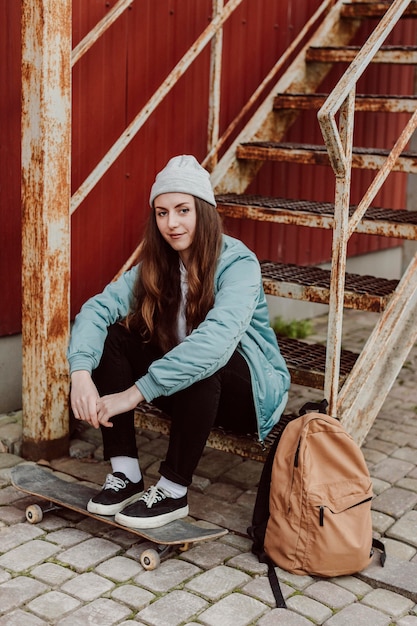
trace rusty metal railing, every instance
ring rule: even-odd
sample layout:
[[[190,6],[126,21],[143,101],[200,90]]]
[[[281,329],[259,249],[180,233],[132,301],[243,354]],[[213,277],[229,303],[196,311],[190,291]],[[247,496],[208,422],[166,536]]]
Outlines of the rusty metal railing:
[[[124,150],[178,81],[209,43],[213,41],[211,51],[210,91],[208,130],[208,153],[212,150],[213,144],[218,141],[222,40],[222,29],[224,24],[243,0],[230,0],[224,7],[224,0],[213,0],[213,16],[211,22],[183,56],[145,105],[73,195],[71,201],[71,214],[75,211]],[[132,0],[120,0],[113,8],[112,12],[103,19],[75,49],[73,55],[73,64],[77,61],[109,26],[132,4]]]
[[[332,253],[331,284],[330,293],[325,385],[325,396],[329,401],[329,412],[337,416],[338,387],[343,318],[343,300],[348,240],[392,169],[398,156],[404,149],[417,125],[417,110],[412,116],[351,217],[349,219],[349,210],[356,84],[383,43],[405,11],[411,0],[395,0],[390,7],[335,87],[318,113],[318,118],[333,170],[336,177],[335,207]],[[339,127],[335,118],[339,114]]]

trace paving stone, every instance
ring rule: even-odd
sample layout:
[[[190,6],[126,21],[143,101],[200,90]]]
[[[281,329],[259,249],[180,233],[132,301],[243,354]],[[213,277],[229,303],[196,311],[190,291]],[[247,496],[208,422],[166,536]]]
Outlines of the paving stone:
[[[11,576],[9,573],[2,569],[0,569],[0,583],[7,582],[5,581],[10,580]]]
[[[207,626],[243,626],[247,626],[268,610],[267,606],[255,599],[240,593],[235,593],[227,596],[206,610],[198,616],[198,621]]]
[[[414,493],[407,490],[396,487],[392,487],[375,498],[372,502],[372,509],[380,511],[397,519],[405,514],[406,512],[411,510],[417,503],[417,493]]]
[[[387,533],[389,537],[403,541],[417,547],[417,511],[414,510],[407,513],[393,525],[392,525]]]
[[[286,602],[288,609],[292,610],[306,617],[316,623],[321,624],[333,614],[329,607],[315,600],[302,595],[297,594],[289,598]]]
[[[415,492],[417,492],[417,478],[404,477],[404,478],[399,480],[396,484],[397,487],[399,487]]]
[[[209,489],[211,485],[211,481],[208,478],[194,474],[192,482],[190,489],[196,490],[197,491],[201,493],[206,493]]]
[[[279,580],[284,581],[294,588],[300,591],[304,590],[310,585],[316,581],[312,576],[304,575],[300,575],[292,574],[278,567],[275,568]]]
[[[53,563],[43,563],[31,570],[31,575],[40,580],[53,587],[62,585],[65,582],[76,575],[73,571]]]
[[[207,605],[206,601],[199,597],[184,591],[174,591],[159,599],[138,613],[137,618],[152,626],[176,626],[191,618],[205,608]]]
[[[363,448],[362,451],[365,459],[368,465],[368,467],[371,465],[375,465],[375,464],[380,462],[386,458],[387,458],[387,454],[381,452],[370,448]]]
[[[247,490],[236,500],[237,504],[241,505],[249,509],[250,509],[250,513],[252,514],[255,504],[257,493],[257,491],[251,490]]]
[[[417,626],[417,616],[404,616],[404,617],[396,621],[396,626]]]
[[[25,516],[24,511],[16,506],[4,506],[0,505],[0,523],[11,525],[21,522],[25,521]]]
[[[416,464],[416,449],[408,446],[404,446],[404,447],[398,449],[392,453],[392,457],[400,459],[409,462],[415,466]]]
[[[391,619],[386,615],[362,604],[353,604],[347,607],[346,607],[325,622],[325,626],[369,626],[370,623],[373,626],[389,626]]]
[[[230,532],[219,540],[220,542],[234,547],[239,550],[243,552],[250,551],[252,545],[252,541],[247,537],[244,537]]]
[[[190,507],[191,515],[199,519],[205,520],[234,532],[239,533],[246,534],[247,529],[251,522],[251,515],[246,507],[234,503],[222,502],[220,507],[219,502],[206,494],[202,494],[189,490],[188,499]]]
[[[416,549],[407,544],[403,542],[387,538],[381,538],[384,544],[386,549],[387,556],[392,556],[396,558],[396,559],[408,561],[417,553]]]
[[[116,556],[101,564],[96,568],[96,572],[113,580],[119,582],[125,582],[138,574],[139,572],[143,571],[141,565],[132,559],[121,556]]]
[[[256,575],[261,574],[265,574],[267,570],[266,564],[260,562],[257,556],[250,552],[246,552],[237,555],[228,561],[228,565],[241,569],[251,574]]]
[[[78,529],[70,528],[65,528],[48,534],[48,541],[55,543],[63,547],[69,547],[77,544],[91,537],[90,534],[85,532]]]
[[[222,475],[222,481],[229,482],[237,487],[245,490],[253,488],[257,486],[263,469],[263,463],[251,460],[243,460],[245,461],[235,466],[230,470],[226,472]]]
[[[202,569],[209,569],[223,563],[227,560],[239,554],[239,550],[229,545],[216,541],[205,543],[199,543],[189,550],[181,554],[180,558],[189,562]]]
[[[284,609],[274,609],[269,613],[261,618],[257,623],[257,626],[275,626],[278,624],[282,624],[286,626],[311,626],[312,622],[308,619]]]
[[[92,443],[76,439],[72,439],[70,443],[69,450],[69,454],[71,458],[79,459],[88,458],[93,458],[96,446]]]
[[[375,587],[384,588],[400,594],[405,597],[417,602],[417,563],[397,560],[393,556],[387,559],[383,568],[379,563],[379,559],[375,555],[370,565],[364,570],[358,574],[361,579]]]
[[[21,572],[26,570],[49,558],[58,551],[58,547],[45,541],[35,540],[30,541],[30,549],[28,549],[28,545],[26,544],[21,545],[14,549],[7,552],[0,557],[0,566],[15,572]]]
[[[123,619],[130,615],[131,610],[110,599],[100,598],[78,609],[73,612],[68,616],[56,622],[56,626],[87,626],[111,626],[118,623]]]
[[[275,608],[276,603],[269,580],[266,576],[258,576],[242,587],[242,592],[253,597],[270,606]],[[280,587],[283,596],[285,600],[295,592],[293,588],[285,584],[280,582]]]
[[[372,510],[371,509],[372,526],[373,530],[381,534],[385,533],[395,522],[395,518],[378,511]]]
[[[228,502],[236,502],[239,497],[244,493],[243,489],[229,483],[217,482],[211,485],[206,491],[207,494],[217,500],[220,500]]]
[[[38,537],[42,536],[44,532],[36,526],[26,523],[21,523],[0,529],[0,552],[6,552]]]
[[[112,598],[127,605],[136,611],[140,611],[151,603],[155,599],[155,595],[150,592],[132,584],[125,584],[116,588],[111,594]]]
[[[398,481],[414,469],[415,465],[406,461],[389,457],[372,467],[371,475],[391,483],[392,484]],[[406,433],[399,433],[405,436],[406,442],[408,441]]]
[[[380,439],[376,436],[370,443],[365,444],[366,447],[383,453],[386,455],[391,455],[398,449],[398,445],[390,441],[385,441]]]
[[[34,615],[18,609],[0,618],[0,626],[47,626],[47,622],[39,618]]]
[[[196,470],[197,474],[205,477],[213,481],[222,476],[234,466],[242,464],[242,459],[234,454],[216,450],[211,450],[201,458]]]
[[[27,606],[30,610],[41,618],[49,621],[55,622],[61,617],[76,609],[81,604],[78,600],[58,591],[52,591],[30,601]]]
[[[373,590],[371,586],[354,576],[339,576],[328,580],[354,594],[359,600],[370,591]]]
[[[81,600],[87,602],[94,600],[114,588],[114,583],[93,572],[88,572],[79,575],[62,585],[61,589],[67,593],[72,595]]]
[[[21,492],[11,486],[3,488],[0,492],[0,504],[10,504],[16,502],[25,498],[26,496]]]
[[[215,601],[239,587],[241,587],[249,581],[250,577],[245,573],[231,567],[220,565],[209,570],[194,578],[185,585],[185,588],[200,595],[209,600]]]
[[[0,584],[0,613],[6,613],[17,608],[39,595],[44,593],[49,589],[45,584],[28,577],[20,576]]]
[[[385,589],[375,589],[368,594],[363,598],[362,603],[366,605],[384,612],[394,618],[402,617],[406,613],[413,607],[414,603],[413,601],[403,597],[398,594]]]
[[[162,563],[159,568],[155,570],[142,572],[135,578],[135,582],[155,593],[161,593],[166,592],[185,582],[193,576],[202,571],[195,566],[179,559],[170,559]]]
[[[375,476],[371,476],[372,484],[372,492],[373,490],[375,496],[377,496],[381,493],[392,486],[392,485],[385,480],[381,480],[380,478],[376,478]]]
[[[355,601],[356,597],[354,594],[329,581],[322,580],[314,583],[305,589],[304,593],[309,597],[325,605],[334,609],[340,609]]]
[[[71,566],[78,572],[82,572],[97,565],[103,561],[115,555],[121,549],[117,545],[105,539],[97,538],[93,538],[74,546],[59,554],[59,560]]]

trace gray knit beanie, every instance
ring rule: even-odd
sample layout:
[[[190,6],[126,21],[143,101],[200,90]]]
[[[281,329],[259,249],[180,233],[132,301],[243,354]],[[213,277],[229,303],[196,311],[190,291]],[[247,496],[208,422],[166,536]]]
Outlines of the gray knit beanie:
[[[150,204],[152,208],[154,200],[159,194],[174,192],[179,192],[192,195],[206,201],[216,207],[216,202],[210,180],[210,174],[198,162],[193,155],[180,155],[170,159],[167,165],[157,175],[150,193]]]

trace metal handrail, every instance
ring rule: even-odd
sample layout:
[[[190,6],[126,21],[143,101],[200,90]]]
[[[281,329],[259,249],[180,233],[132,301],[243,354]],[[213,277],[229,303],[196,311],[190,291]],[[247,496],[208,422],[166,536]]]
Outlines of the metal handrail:
[[[404,148],[417,124],[417,111],[413,114],[390,153],[358,205],[353,215],[349,218],[350,183],[351,179],[354,116],[355,112],[354,104],[356,84],[412,0],[395,0],[392,4],[326,100],[317,115],[323,137],[336,178],[335,204],[332,255],[332,267],[330,291],[325,383],[325,395],[329,402],[329,412],[336,417],[342,333],[345,272],[346,268],[347,242],[378,191],[391,171],[397,158]],[[340,111],[339,130],[335,117]]]

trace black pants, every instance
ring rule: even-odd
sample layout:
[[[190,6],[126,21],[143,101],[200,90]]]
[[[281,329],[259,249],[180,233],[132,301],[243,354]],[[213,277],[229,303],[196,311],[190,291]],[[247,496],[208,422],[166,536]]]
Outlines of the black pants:
[[[202,454],[210,431],[215,424],[238,433],[254,433],[257,429],[249,368],[245,360],[238,352],[234,352],[228,363],[214,374],[173,395],[155,399],[152,403],[171,417],[171,428],[167,455],[160,467],[160,473],[168,479],[185,486],[191,484],[193,474]],[[155,348],[144,342],[138,334],[119,324],[110,327],[99,366],[93,373],[93,379],[101,396],[126,390],[139,378],[146,373],[151,363],[162,356]],[[105,460],[115,456],[137,457],[134,423],[134,410],[112,418],[113,428],[101,427]]]

